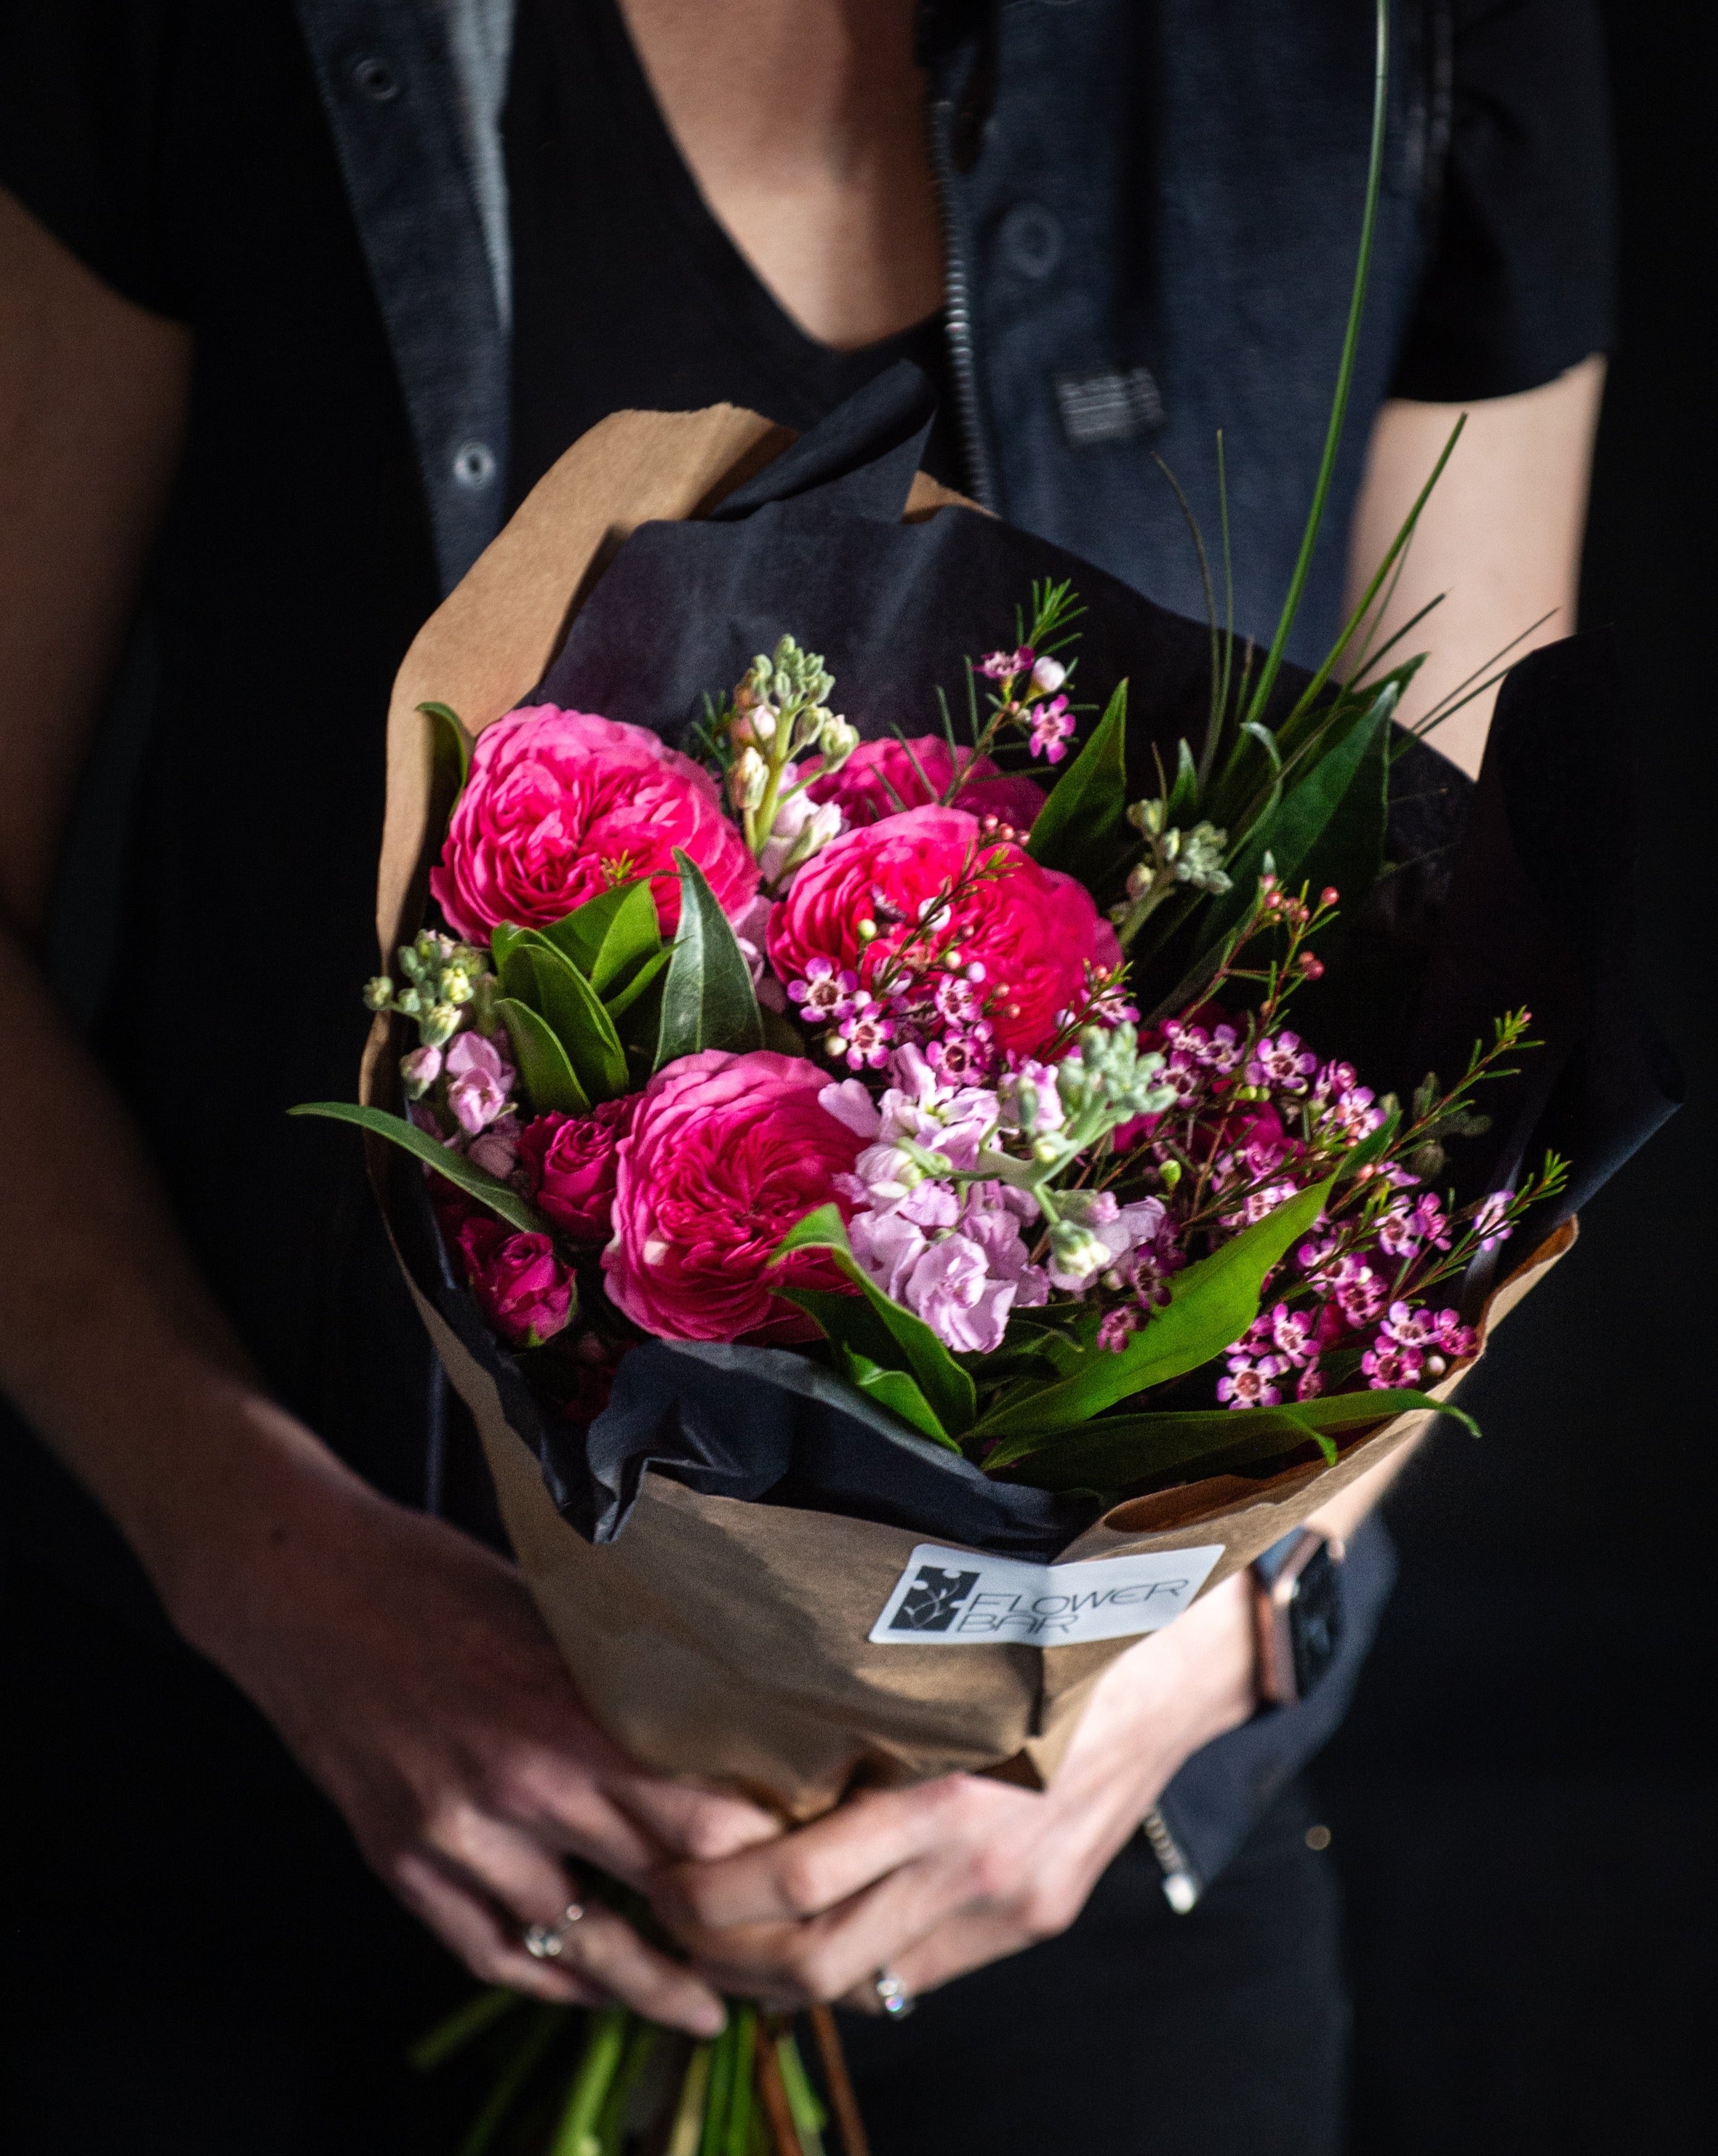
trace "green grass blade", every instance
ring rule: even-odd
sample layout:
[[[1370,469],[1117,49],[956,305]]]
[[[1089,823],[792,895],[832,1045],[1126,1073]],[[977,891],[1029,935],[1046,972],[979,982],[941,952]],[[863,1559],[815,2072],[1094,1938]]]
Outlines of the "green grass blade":
[[[1372,134],[1361,238],[1336,383],[1322,455],[1301,545],[1272,644],[1254,690],[1248,716],[1257,720],[1264,715],[1305,590],[1334,475],[1350,397],[1370,275],[1382,184],[1387,123],[1389,54],[1389,0],[1376,0],[1376,44]]]

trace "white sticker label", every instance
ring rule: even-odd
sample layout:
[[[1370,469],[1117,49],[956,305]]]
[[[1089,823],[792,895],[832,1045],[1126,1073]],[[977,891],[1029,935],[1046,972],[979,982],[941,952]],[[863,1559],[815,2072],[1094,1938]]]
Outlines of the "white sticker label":
[[[1047,1565],[931,1545],[919,1545],[869,1635],[872,1644],[931,1646],[1002,1641],[1046,1645],[1096,1641],[1154,1631],[1171,1623],[1192,1600],[1223,1552],[1221,1545]]]

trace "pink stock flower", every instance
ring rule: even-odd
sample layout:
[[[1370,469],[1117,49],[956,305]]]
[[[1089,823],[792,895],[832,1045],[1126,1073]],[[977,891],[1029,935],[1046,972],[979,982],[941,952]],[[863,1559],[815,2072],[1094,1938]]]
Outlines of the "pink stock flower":
[[[572,1275],[556,1257],[551,1238],[542,1234],[515,1232],[495,1217],[485,1214],[467,1218],[459,1228],[457,1239],[474,1297],[485,1318],[511,1346],[524,1347],[540,1345],[563,1329],[571,1314],[574,1291]]]
[[[466,1157],[475,1165],[502,1182],[511,1178],[516,1167],[521,1128],[516,1114],[509,1111],[465,1144]]]
[[[702,870],[725,914],[741,914],[757,887],[759,870],[707,773],[646,729],[547,705],[520,708],[483,731],[474,749],[469,780],[454,808],[440,863],[431,873],[431,891],[455,932],[474,942],[486,942],[495,926],[546,927],[617,885],[649,875],[664,930],[677,926],[680,904],[673,850],[682,849]]]
[[[631,1127],[639,1096],[633,1096],[597,1105],[589,1116],[578,1117],[552,1112],[535,1118],[521,1133],[518,1149],[530,1199],[552,1225],[576,1243],[602,1243],[609,1238],[619,1144]]]
[[[1113,931],[1074,878],[1043,869],[1016,845],[986,842],[977,819],[958,809],[924,807],[843,835],[807,865],[772,917],[769,947],[772,965],[784,981],[805,980],[816,957],[871,987],[896,952],[911,966],[955,942],[962,953],[981,957],[993,996],[986,1014],[999,1046],[1028,1055],[1049,1043],[1055,1030],[1055,1014],[1074,1000],[1083,984],[1087,961],[1110,967],[1121,962]],[[926,913],[943,903],[947,918],[933,937],[918,932]],[[873,921],[880,932],[867,941],[859,934],[860,921]]]
[[[444,1053],[444,1068],[449,1078],[448,1104],[462,1131],[474,1137],[507,1110],[517,1074],[505,1060],[497,1044],[505,1035],[491,1040],[470,1030],[456,1034]]]
[[[893,738],[862,742],[837,773],[813,778],[804,798],[838,807],[853,826],[870,825],[902,811],[941,803],[958,773],[962,782],[951,805],[978,818],[992,814],[1019,832],[1028,830],[1044,804],[1044,792],[1027,777],[1003,774],[989,757],[976,757],[969,747],[954,751],[942,735],[926,735],[905,742]],[[802,767],[808,773],[818,769],[817,758]]]
[[[818,1337],[815,1322],[777,1295],[778,1286],[800,1286],[845,1291],[849,1285],[820,1252],[797,1253],[775,1270],[770,1262],[788,1228],[837,1194],[837,1178],[851,1172],[862,1146],[859,1133],[818,1103],[827,1075],[807,1060],[764,1050],[738,1055],[711,1050],[679,1060],[656,1075],[639,1100],[631,1132],[619,1147],[612,1240],[602,1257],[610,1296],[628,1317],[654,1335],[675,1339],[801,1341]]]

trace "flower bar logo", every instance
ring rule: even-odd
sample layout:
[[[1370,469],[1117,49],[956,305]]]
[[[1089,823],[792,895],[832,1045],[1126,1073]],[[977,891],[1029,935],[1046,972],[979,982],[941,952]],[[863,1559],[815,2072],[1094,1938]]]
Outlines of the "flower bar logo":
[[[1047,1566],[931,1545],[916,1546],[868,1638],[881,1645],[944,1645],[1012,1643],[1045,1645],[1072,1644],[1145,1634],[1164,1627],[1191,1604],[1223,1553],[1221,1544]]]

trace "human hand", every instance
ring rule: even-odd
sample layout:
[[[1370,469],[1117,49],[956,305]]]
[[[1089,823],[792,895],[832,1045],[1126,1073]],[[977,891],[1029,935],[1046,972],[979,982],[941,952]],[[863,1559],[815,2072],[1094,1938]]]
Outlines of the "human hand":
[[[583,1859],[625,1882],[640,1885],[666,1858],[720,1859],[778,1832],[777,1822],[748,1804],[654,1776],[636,1767],[595,1727],[515,1568],[459,1532],[346,1481],[323,1481],[295,1500],[259,1553],[218,1593],[202,1592],[193,1637],[257,1701],[306,1769],[344,1814],[367,1860],[397,1895],[480,1979],[557,2003],[594,2004],[616,1997],[654,2020],[705,2036],[722,2025],[721,2001],[695,1974],[648,1944],[616,1914],[589,1902],[555,1961],[534,1960],[522,1947],[525,1926],[555,1926],[575,1895],[563,1860]]]
[[[1138,1642],[1105,1671],[1049,1789],[1040,1792],[962,1774],[909,1789],[862,1794],[818,1822],[765,1845],[712,1861],[675,1863],[659,1876],[653,1891],[658,1911],[688,1949],[695,1969],[718,1987],[783,2010],[833,1999],[875,2010],[872,1979],[885,1968],[914,1994],[1064,1930],[1078,1915],[1096,1880],[1191,1753],[1249,1717],[1254,1707],[1254,1632],[1246,1579],[1239,1576],[1213,1590],[1172,1625]]]

